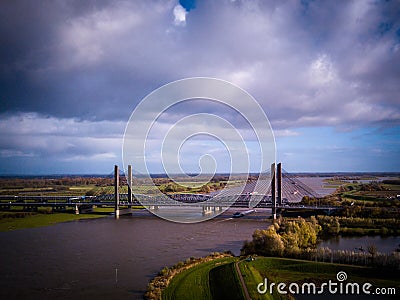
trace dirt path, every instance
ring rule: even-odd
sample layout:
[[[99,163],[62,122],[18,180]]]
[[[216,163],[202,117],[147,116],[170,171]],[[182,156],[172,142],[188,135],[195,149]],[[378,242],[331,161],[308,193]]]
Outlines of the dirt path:
[[[239,263],[242,261],[239,261],[235,263],[235,267],[241,283],[245,296],[246,300],[251,300],[251,298],[248,291],[247,287],[244,281],[244,279],[240,270],[239,265]]]

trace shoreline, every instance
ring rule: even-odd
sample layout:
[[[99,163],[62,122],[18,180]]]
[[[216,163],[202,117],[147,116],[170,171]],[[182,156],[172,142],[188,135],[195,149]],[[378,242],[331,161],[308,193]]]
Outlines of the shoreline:
[[[113,217],[113,209],[104,209],[106,210],[95,211],[91,213],[81,214],[75,214],[71,212],[40,213],[26,213],[25,216],[13,217],[7,217],[3,218],[1,214],[6,214],[10,212],[0,212],[0,232],[6,232],[25,229],[42,227],[51,226],[59,223],[63,223],[81,220],[97,219],[107,217]],[[145,209],[134,209],[131,215],[122,216],[119,218],[140,217],[149,217],[160,218]],[[235,211],[240,211],[240,209],[234,209],[230,208],[221,214],[215,217],[215,219],[220,219],[220,221],[228,220],[232,219],[232,216]],[[262,214],[250,215],[242,217],[241,219],[250,220],[264,221],[268,222],[270,220]],[[16,210],[15,214],[22,213],[17,211]]]

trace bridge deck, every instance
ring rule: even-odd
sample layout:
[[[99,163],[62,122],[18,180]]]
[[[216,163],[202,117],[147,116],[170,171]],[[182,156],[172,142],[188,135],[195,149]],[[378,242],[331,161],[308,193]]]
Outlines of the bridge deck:
[[[56,202],[42,201],[44,197],[36,196],[29,197],[24,195],[24,202],[19,201],[18,197],[11,196],[7,197],[2,196],[0,204],[0,208],[11,207],[9,206],[28,207],[59,207],[63,206],[65,207],[98,206],[106,206],[115,207],[115,201],[62,201]],[[225,207],[248,208],[250,204],[248,200],[231,202],[227,201],[215,201],[211,203],[207,201],[199,202],[186,202],[153,200],[155,201],[148,201],[141,203],[137,201],[130,203],[127,201],[121,201],[119,205],[122,206],[143,206],[176,207]],[[288,210],[293,209],[311,209],[315,210],[338,209],[336,206],[308,206],[293,204],[287,204],[279,206],[275,206],[279,209],[284,209]],[[271,202],[261,201],[255,208],[272,208],[273,206]]]

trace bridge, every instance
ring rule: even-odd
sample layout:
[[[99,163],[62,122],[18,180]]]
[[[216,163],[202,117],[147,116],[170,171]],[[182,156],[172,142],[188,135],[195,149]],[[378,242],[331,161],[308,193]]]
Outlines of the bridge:
[[[306,206],[298,204],[304,196],[319,197],[317,193],[297,179],[282,171],[282,164],[271,164],[271,175],[267,179],[260,176],[259,180],[247,181],[244,186],[230,188],[208,194],[172,194],[167,196],[153,196],[142,194],[133,194],[131,189],[132,185],[132,167],[128,166],[127,182],[128,186],[128,194],[119,193],[119,166],[114,166],[114,194],[109,194],[97,196],[83,196],[79,197],[59,196],[0,196],[0,209],[10,210],[12,206],[23,207],[24,210],[35,211],[40,207],[51,207],[53,211],[64,210],[68,207],[74,208],[76,213],[82,213],[90,211],[94,206],[113,207],[116,219],[123,214],[130,214],[133,206],[144,206],[151,210],[156,210],[161,207],[201,207],[204,214],[212,213],[228,207],[243,208],[271,208],[273,218],[282,211],[310,210],[330,214],[341,208],[332,206]],[[212,197],[213,201],[209,201]]]
[[[54,211],[62,211],[69,207],[73,208],[77,214],[87,212],[91,212],[93,207],[115,207],[115,202],[96,199],[98,197],[94,197],[89,200],[77,201],[70,201],[71,197],[66,197],[65,202],[61,197],[47,196],[0,196],[0,208],[3,210],[11,210],[11,207],[22,207],[24,211],[37,211],[39,207],[50,207]],[[205,205],[204,200],[196,199],[197,201],[178,203],[155,198],[146,201],[146,205],[150,210],[155,210],[161,207],[199,207],[203,209],[203,213],[210,213],[221,210],[225,207],[244,208],[248,208],[249,202],[248,195],[240,195],[237,200],[232,204],[230,198],[221,198],[218,203],[209,203]],[[275,209],[279,211],[310,210],[323,212],[328,215],[338,210],[338,207],[328,206],[308,206],[296,204],[286,204],[282,205],[276,205]],[[143,206],[136,198],[131,202],[127,202],[128,194],[120,194],[119,210],[119,215],[131,213],[131,206]],[[274,209],[273,204],[269,201],[262,200],[253,208],[267,208]],[[115,198],[114,194],[110,194],[99,197],[102,198]],[[146,195],[135,195],[146,197]],[[58,201],[54,201],[56,197]]]

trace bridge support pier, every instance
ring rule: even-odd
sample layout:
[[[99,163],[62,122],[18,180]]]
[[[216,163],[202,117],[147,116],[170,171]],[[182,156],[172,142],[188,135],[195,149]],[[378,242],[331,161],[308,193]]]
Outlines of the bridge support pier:
[[[23,211],[31,211],[36,212],[38,211],[38,207],[37,206],[29,205],[24,205],[23,207]]]
[[[155,211],[159,209],[159,206],[157,205],[152,205],[148,207],[150,208],[148,209]]]
[[[78,215],[79,215],[79,209],[77,205],[76,204],[74,210],[75,208],[75,214]]]
[[[213,213],[213,208],[208,206],[203,206],[202,208],[202,212],[203,216],[209,214]]]

